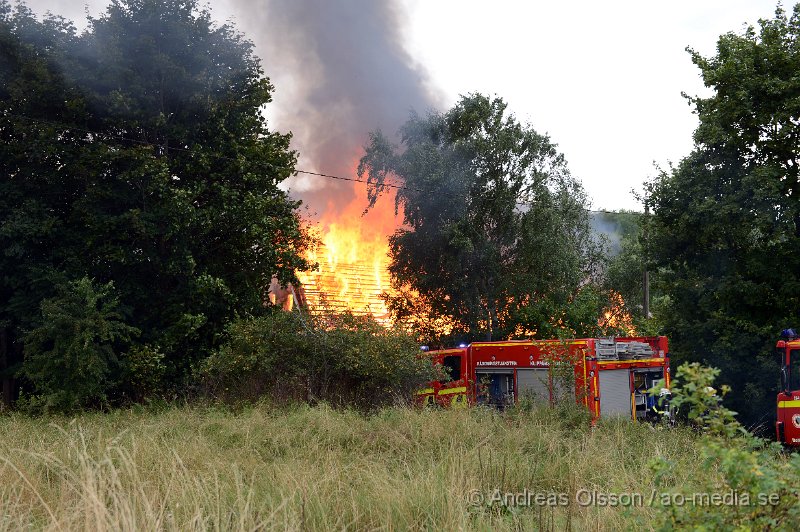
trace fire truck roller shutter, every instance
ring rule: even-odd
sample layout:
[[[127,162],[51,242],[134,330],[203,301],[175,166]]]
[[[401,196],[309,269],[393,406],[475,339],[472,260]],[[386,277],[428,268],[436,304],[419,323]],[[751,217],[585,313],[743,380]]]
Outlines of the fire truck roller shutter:
[[[600,415],[604,417],[617,415],[631,418],[631,394],[629,369],[615,369],[613,370],[603,370],[599,372],[600,410]]]
[[[548,369],[521,369],[517,370],[517,384],[519,397],[531,396],[535,400],[549,402],[550,398],[549,381]]]

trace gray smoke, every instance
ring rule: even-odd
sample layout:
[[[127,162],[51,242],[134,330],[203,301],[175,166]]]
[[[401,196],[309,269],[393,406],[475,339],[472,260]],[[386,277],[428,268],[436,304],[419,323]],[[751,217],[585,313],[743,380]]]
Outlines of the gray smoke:
[[[607,240],[609,257],[613,257],[619,254],[622,249],[622,239],[632,231],[638,231],[637,227],[632,227],[630,221],[627,226],[622,223],[622,217],[638,216],[638,213],[608,213],[595,211],[590,213],[590,221],[593,233],[597,235],[605,237]]]
[[[370,131],[379,129],[392,136],[413,110],[422,113],[441,105],[442,101],[430,87],[426,72],[415,64],[402,45],[403,12],[397,1],[351,0],[232,0],[231,10],[235,15],[234,23],[255,43],[266,73],[276,86],[275,101],[270,112],[271,127],[281,131],[291,130],[294,135],[294,146],[300,153],[299,169],[355,178],[353,165],[361,156]],[[290,183],[293,193],[318,211],[347,205],[353,198],[353,184],[301,174]]]
[[[398,0],[216,0],[211,3],[212,16],[220,22],[228,19],[254,43],[267,75],[275,86],[274,101],[266,110],[271,130],[294,132],[293,146],[300,154],[298,169],[354,178],[354,165],[361,156],[370,131],[378,129],[393,136],[412,110],[422,113],[442,106],[443,99],[431,86],[426,72],[414,62],[402,45],[405,13]],[[294,196],[304,200],[311,209],[318,212],[347,205],[354,197],[352,183],[301,174],[287,182]],[[79,28],[85,28],[85,13],[98,16],[108,4],[108,0],[88,0],[68,4],[60,0],[28,0],[28,4],[40,15],[49,10],[76,21]]]

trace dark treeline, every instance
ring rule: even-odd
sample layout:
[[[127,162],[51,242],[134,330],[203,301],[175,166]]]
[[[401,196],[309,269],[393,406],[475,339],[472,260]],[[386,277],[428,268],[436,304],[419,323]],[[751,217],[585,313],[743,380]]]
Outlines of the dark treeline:
[[[781,329],[800,324],[800,102],[800,48],[800,4],[789,15],[779,8],[772,19],[760,20],[759,27],[720,36],[715,55],[706,58],[689,49],[711,96],[688,98],[700,120],[692,153],[675,166],[657,176],[646,188],[646,198],[654,215],[647,220],[649,239],[645,250],[667,299],[659,315],[670,338],[674,362],[697,361],[722,369],[720,380],[733,387],[727,401],[748,425],[763,424],[774,415],[779,379],[778,364],[772,351]]]
[[[10,402],[19,389],[45,397],[51,406],[69,408],[100,402],[111,396],[137,398],[144,390],[157,389],[165,395],[185,391],[194,363],[210,354],[227,322],[237,315],[263,314],[264,291],[274,276],[284,283],[294,280],[294,272],[309,267],[301,257],[308,242],[296,210],[297,204],[276,186],[293,172],[296,156],[289,148],[289,136],[268,130],[259,110],[270,101],[272,88],[248,42],[230,26],[217,26],[193,0],[117,0],[80,35],[70,22],[51,15],[40,22],[23,4],[12,10],[7,0],[0,0],[0,309],[0,353],[4,398]]]

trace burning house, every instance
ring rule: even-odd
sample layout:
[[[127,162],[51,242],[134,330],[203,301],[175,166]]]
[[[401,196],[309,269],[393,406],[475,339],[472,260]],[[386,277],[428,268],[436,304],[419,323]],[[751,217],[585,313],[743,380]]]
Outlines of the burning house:
[[[258,2],[239,2],[248,19],[238,21],[248,35],[252,35],[266,72],[275,84],[274,104],[268,118],[278,130],[292,130],[294,147],[299,152],[298,169],[353,179],[370,131],[380,129],[392,135],[415,109],[418,113],[443,106],[441,96],[429,90],[428,75],[416,65],[402,45],[403,11],[393,2],[368,2],[357,0],[344,0],[333,3],[310,0],[262,0]],[[380,294],[390,289],[388,270],[388,238],[403,220],[394,214],[394,201],[384,197],[367,213],[366,189],[364,184],[301,173],[287,182],[292,196],[302,200],[310,212],[307,217],[315,224],[322,246],[309,258],[319,264],[319,270],[299,274],[301,283],[291,295],[276,289],[269,298],[287,308],[288,300],[312,310],[350,310],[355,313],[369,313],[387,324],[388,312]]]
[[[360,198],[366,193],[362,185],[356,184],[362,187],[362,195],[355,198],[348,207],[339,212],[332,210],[319,223],[315,231],[320,242],[318,247],[308,252],[307,257],[311,263],[317,264],[317,270],[305,272],[298,272],[299,284],[295,286],[281,287],[276,278],[272,280],[267,294],[269,303],[290,311],[298,307],[314,313],[335,313],[349,311],[356,315],[372,315],[380,324],[389,325],[390,318],[384,295],[393,293],[388,270],[389,260],[388,238],[402,221],[391,209],[376,209],[365,212]]]
[[[301,283],[291,294],[273,291],[274,299],[285,308],[300,305],[313,311],[339,311],[347,309],[357,314],[369,313],[385,324],[389,322],[388,310],[381,294],[392,291],[388,270],[388,238],[401,224],[402,218],[395,215],[393,198],[382,198],[367,213],[366,185],[352,181],[371,131],[380,130],[391,137],[415,110],[419,113],[448,107],[442,96],[432,87],[429,77],[403,47],[404,12],[396,2],[285,0],[261,0],[257,2],[236,1],[249,16],[240,22],[247,34],[255,36],[255,46],[276,89],[268,118],[277,130],[291,130],[299,157],[296,168],[305,171],[286,181],[293,197],[301,199],[309,210],[307,218],[315,223],[322,246],[309,258],[320,266],[317,271],[299,273]],[[605,320],[614,321],[615,312]]]

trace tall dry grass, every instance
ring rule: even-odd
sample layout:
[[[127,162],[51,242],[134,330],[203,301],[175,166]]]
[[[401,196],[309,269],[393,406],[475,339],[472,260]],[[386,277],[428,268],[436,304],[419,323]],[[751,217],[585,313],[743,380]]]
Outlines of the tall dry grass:
[[[569,410],[514,411],[503,414],[483,410],[455,411],[388,409],[369,415],[320,407],[273,408],[263,405],[235,412],[211,407],[169,407],[156,412],[139,409],[83,415],[74,419],[0,416],[0,529],[91,530],[429,529],[444,530],[469,529],[648,529],[654,509],[593,506],[542,507],[470,506],[471,489],[490,495],[494,491],[562,492],[572,497],[581,488],[610,492],[650,492],[654,487],[647,465],[650,456],[661,455],[675,461],[674,482],[690,485],[696,475],[714,473],[700,471],[692,436],[681,430],[668,430],[622,421],[604,422],[592,430],[580,412]]]

